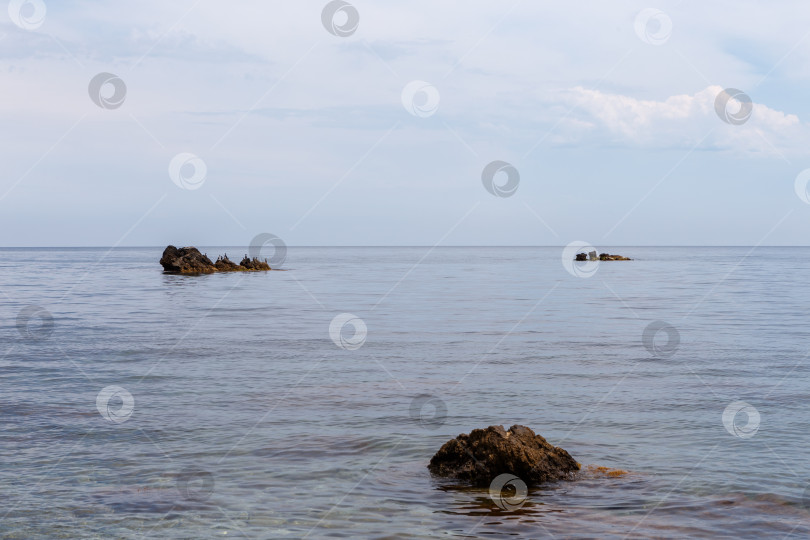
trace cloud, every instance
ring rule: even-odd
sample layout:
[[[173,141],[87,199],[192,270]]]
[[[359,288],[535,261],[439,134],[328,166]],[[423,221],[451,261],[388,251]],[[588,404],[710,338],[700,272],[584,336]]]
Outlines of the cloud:
[[[725,123],[715,111],[715,100],[724,89],[719,86],[710,86],[691,95],[684,94],[671,96],[662,101],[645,100],[626,95],[605,93],[577,86],[560,94],[559,100],[573,108],[571,121],[567,123],[568,128],[578,129],[580,138],[606,137],[614,144],[651,148],[684,146],[691,147],[705,140],[704,147],[719,150],[762,154],[770,156],[801,151],[810,139],[810,128],[795,115],[773,109],[764,104],[754,103],[752,113],[748,121],[740,125]],[[730,102],[727,109],[732,113],[739,110],[740,103]]]

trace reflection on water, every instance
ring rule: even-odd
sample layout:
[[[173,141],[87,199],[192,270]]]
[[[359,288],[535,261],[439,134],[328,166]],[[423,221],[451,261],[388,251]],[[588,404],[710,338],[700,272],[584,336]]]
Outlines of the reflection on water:
[[[749,248],[614,248],[636,259],[630,263],[604,263],[590,279],[573,278],[561,265],[557,248],[436,248],[418,266],[428,248],[293,248],[288,251],[287,272],[189,277],[161,274],[157,249],[102,250],[7,250],[0,259],[0,288],[8,297],[0,306],[0,378],[2,536],[69,538],[92,536],[129,538],[276,537],[599,537],[802,537],[810,534],[805,435],[808,414],[805,311],[810,295],[800,284],[810,269],[810,258],[765,247],[744,258]],[[450,437],[492,424],[526,424],[586,465],[576,480],[534,488],[509,512],[486,491],[431,477],[425,468],[432,454]],[[367,340],[356,350],[341,349],[329,336],[330,322],[341,313],[353,313],[367,324]],[[132,414],[118,424],[102,417],[97,408],[98,392],[111,385],[126,389],[134,399]],[[44,340],[27,340],[16,328],[19,311],[33,303],[53,314],[53,333]],[[759,416],[755,434],[724,425],[723,412],[737,401],[751,405]],[[677,329],[680,340],[674,353],[643,338],[646,327],[659,319]],[[236,251],[240,248],[208,248],[208,252]],[[27,272],[34,259],[41,272]]]

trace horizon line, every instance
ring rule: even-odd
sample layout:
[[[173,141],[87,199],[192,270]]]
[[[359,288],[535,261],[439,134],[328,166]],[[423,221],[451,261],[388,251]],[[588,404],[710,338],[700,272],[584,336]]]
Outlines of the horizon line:
[[[566,247],[566,244],[554,245],[483,245],[463,244],[441,245],[413,244],[391,245],[285,245],[289,248],[426,248],[430,249],[445,248],[557,248]],[[716,245],[656,244],[605,244],[610,247],[621,248],[728,248],[732,247],[749,248],[799,248],[810,247],[810,245],[758,245],[738,244]],[[0,250],[23,249],[106,249],[110,250],[123,249],[166,249],[161,245],[99,246],[86,245],[82,246],[0,246]],[[213,247],[242,248],[250,248],[250,245],[228,244],[200,244],[196,246],[180,246],[185,247],[209,248]]]

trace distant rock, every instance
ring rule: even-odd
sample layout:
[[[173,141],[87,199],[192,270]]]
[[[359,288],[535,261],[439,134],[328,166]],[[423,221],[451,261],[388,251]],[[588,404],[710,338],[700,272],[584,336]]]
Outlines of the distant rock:
[[[239,265],[229,259],[226,254],[217,258],[216,262],[212,262],[207,256],[194,247],[186,247],[180,248],[170,245],[164,250],[160,262],[165,272],[180,274],[208,274],[218,272],[263,271],[272,270],[266,261],[261,261],[256,258],[249,259],[246,255]]]
[[[580,469],[580,465],[564,449],[553,446],[526,426],[514,425],[507,431],[501,426],[491,426],[485,429],[476,429],[467,434],[463,434],[445,443],[431,459],[428,468],[434,475],[462,480],[480,486],[487,486],[498,476],[505,473],[513,474],[530,486],[552,481],[572,479],[574,474]]]
[[[212,273],[216,271],[214,264],[207,256],[203,254],[195,247],[190,247],[176,248],[175,246],[169,245],[164,251],[162,256],[160,262],[166,272],[187,274]]]
[[[240,265],[250,271],[264,271],[271,270],[269,264],[265,261],[259,261],[257,258],[249,259],[246,254],[240,263]]]
[[[214,264],[217,271],[222,272],[239,271],[239,265],[230,260],[227,256],[227,253],[223,256],[219,256]]]
[[[627,261],[633,259],[619,255],[613,255],[605,253],[598,254],[598,260],[603,261],[611,261],[620,260]],[[587,254],[585,253],[577,253],[575,256],[575,261],[593,261],[597,260],[597,253],[593,251]]]
[[[611,261],[618,260],[622,261],[631,260],[630,258],[619,255],[613,255],[605,253],[601,253],[599,256],[599,260],[602,261]]]

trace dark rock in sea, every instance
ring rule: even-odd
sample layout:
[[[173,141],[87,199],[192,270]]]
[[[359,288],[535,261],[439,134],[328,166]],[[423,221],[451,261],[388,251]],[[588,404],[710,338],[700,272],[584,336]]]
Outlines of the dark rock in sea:
[[[530,486],[552,481],[571,479],[580,466],[564,449],[553,446],[526,426],[514,425],[506,432],[502,426],[491,426],[485,429],[476,429],[467,434],[463,434],[445,443],[431,459],[428,468],[434,475],[467,481],[478,486],[487,486],[498,476],[505,473],[513,474]]]
[[[624,260],[633,260],[629,258],[619,255],[613,255],[605,253],[601,253],[599,256],[599,260],[601,261]]]
[[[177,247],[170,245],[164,251],[160,263],[166,272],[188,274],[211,273],[216,271],[214,264],[207,256],[200,253],[198,249],[194,247],[175,248]]]
[[[166,273],[193,274],[208,274],[218,272],[267,271],[272,269],[266,261],[260,261],[256,258],[250,259],[246,256],[239,265],[230,260],[227,255],[218,257],[216,262],[212,262],[207,256],[199,252],[198,248],[192,247],[175,248],[177,247],[170,245],[164,251],[160,263]]]
[[[604,261],[625,260],[623,261],[632,260],[630,258],[619,255],[613,255],[605,253],[598,254],[598,260]],[[593,251],[587,254],[585,253],[579,253],[575,255],[575,261],[586,261],[590,260],[593,261],[597,260],[597,253]]]
[[[249,270],[256,271],[269,270],[271,269],[269,265],[266,261],[259,261],[257,258],[249,259],[246,254],[243,259],[239,265]]]
[[[228,258],[226,253],[224,256],[220,256],[214,264],[217,271],[222,272],[236,271],[240,271],[240,267],[235,263]]]

